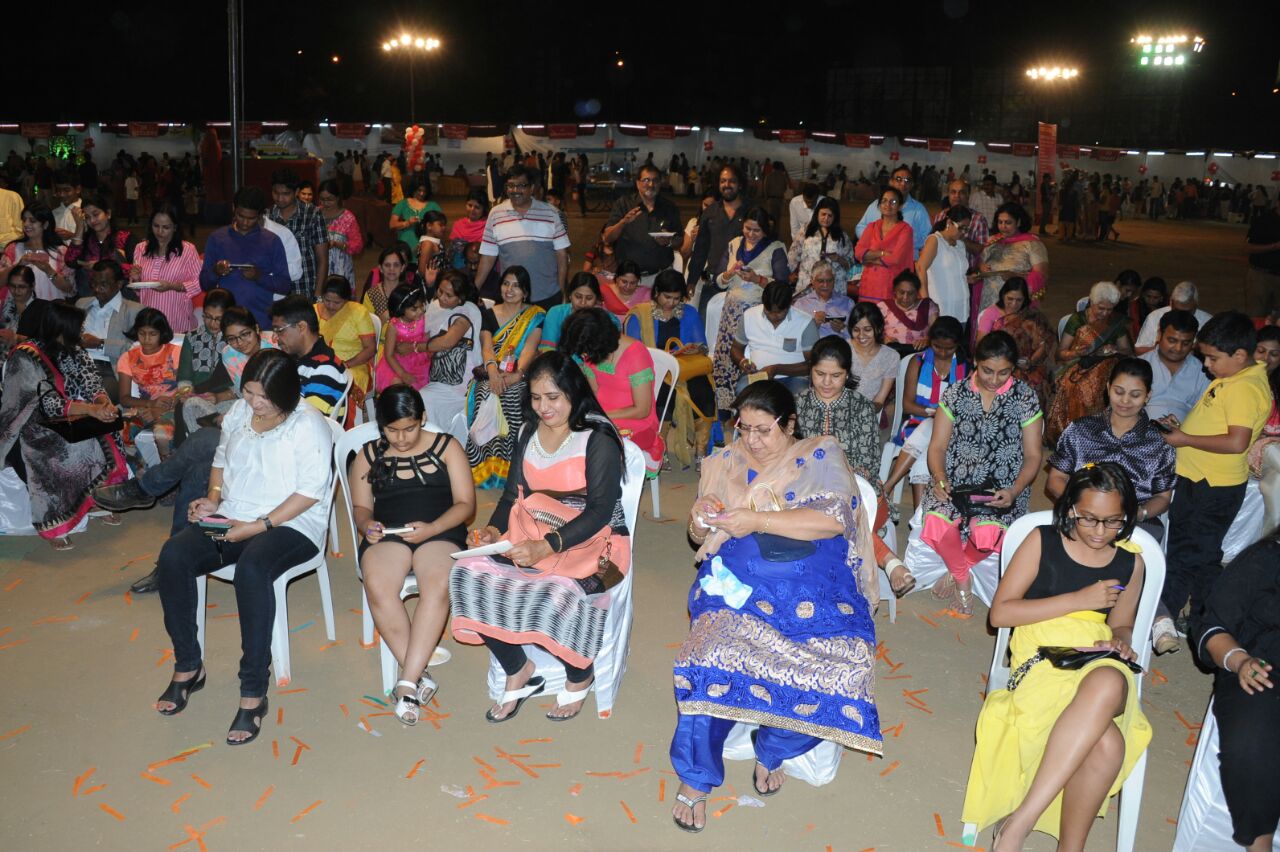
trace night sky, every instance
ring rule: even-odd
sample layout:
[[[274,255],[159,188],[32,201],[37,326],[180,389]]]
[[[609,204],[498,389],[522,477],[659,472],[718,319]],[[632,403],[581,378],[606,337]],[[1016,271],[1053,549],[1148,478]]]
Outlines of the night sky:
[[[404,121],[408,112],[407,62],[390,60],[378,46],[404,26],[441,39],[445,49],[416,65],[418,120],[488,122],[585,120],[785,126],[822,126],[827,106],[827,69],[834,66],[1002,66],[1019,69],[1048,60],[1080,65],[1083,97],[1105,98],[1107,76],[1131,59],[1129,37],[1141,30],[1199,33],[1208,47],[1186,74],[1184,101],[1192,126],[1207,127],[1219,144],[1264,148],[1280,146],[1280,94],[1273,94],[1280,62],[1280,2],[1079,2],[1064,4],[931,0],[898,6],[841,0],[817,0],[764,14],[745,4],[476,3],[251,2],[245,3],[246,118],[298,121]],[[54,25],[47,7],[30,3],[5,12],[10,94],[4,120],[198,120],[227,118],[225,2],[159,3],[141,0],[115,12],[103,6]],[[928,132],[923,128],[869,127],[828,129],[899,133]],[[39,76],[15,72],[52,63],[60,67]],[[21,38],[23,32],[45,33],[49,38]]]

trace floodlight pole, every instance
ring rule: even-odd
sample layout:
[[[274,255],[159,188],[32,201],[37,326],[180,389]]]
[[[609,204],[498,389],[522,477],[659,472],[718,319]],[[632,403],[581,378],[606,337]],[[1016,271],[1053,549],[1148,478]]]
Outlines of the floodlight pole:
[[[242,77],[243,65],[242,43],[241,0],[227,0],[228,32],[228,63],[230,94],[230,141],[232,165],[232,192],[238,191],[242,184],[242,170],[240,128],[243,117],[241,113],[243,84]]]

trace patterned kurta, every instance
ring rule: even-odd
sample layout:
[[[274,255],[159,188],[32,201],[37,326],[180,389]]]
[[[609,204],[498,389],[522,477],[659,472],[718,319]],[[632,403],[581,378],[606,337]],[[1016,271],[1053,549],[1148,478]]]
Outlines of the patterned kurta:
[[[879,474],[881,448],[877,418],[874,407],[868,399],[855,391],[846,389],[831,403],[824,403],[810,387],[796,398],[798,424],[802,434],[808,437],[823,435],[833,436],[843,449],[850,468],[873,485],[879,494],[881,489]]]

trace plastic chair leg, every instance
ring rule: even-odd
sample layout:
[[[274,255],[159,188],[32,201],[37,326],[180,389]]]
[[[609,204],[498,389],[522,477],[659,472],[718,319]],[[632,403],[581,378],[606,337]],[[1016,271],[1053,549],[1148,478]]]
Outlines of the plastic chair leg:
[[[368,599],[362,583],[362,627],[361,640],[362,646],[366,647],[372,644],[374,635],[374,625],[371,613]]]
[[[891,583],[887,572],[882,567],[879,571],[879,578],[880,594],[881,600],[887,601],[889,609],[889,617],[890,623],[896,623],[897,611],[897,598],[893,591]]]
[[[1144,751],[1125,782],[1120,792],[1120,801],[1118,807],[1117,852],[1133,852],[1135,843],[1144,785],[1147,753]]]
[[[659,485],[659,477],[650,480],[650,485],[652,509],[652,516],[655,521],[661,517],[660,510]]]
[[[977,825],[973,823],[966,823],[963,825],[961,843],[965,846],[976,847],[977,843],[977,836],[978,832]]]
[[[326,562],[322,559],[317,569],[317,576],[322,604],[322,611],[325,622],[327,638],[331,641],[336,641],[334,614],[329,576]]]
[[[277,684],[281,686],[289,684],[291,680],[291,663],[289,639],[289,628],[286,587],[288,581],[277,581],[275,592],[276,600],[276,610],[272,633],[272,662]]]
[[[203,657],[205,648],[206,606],[207,586],[207,578],[203,575],[196,577],[197,595],[196,622],[198,643]]]

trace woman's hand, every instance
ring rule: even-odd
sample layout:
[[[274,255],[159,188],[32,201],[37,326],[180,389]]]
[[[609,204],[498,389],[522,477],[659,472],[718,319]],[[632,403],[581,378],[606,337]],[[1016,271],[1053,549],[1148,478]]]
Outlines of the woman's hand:
[[[233,543],[247,540],[263,532],[263,525],[261,521],[245,521],[231,520],[229,529],[223,534],[217,537],[222,541]]]
[[[758,512],[748,509],[735,508],[724,511],[717,515],[715,519],[715,524],[717,528],[734,538],[740,537],[763,529],[766,520],[765,513]]]
[[[501,532],[491,525],[488,525],[481,529],[477,529],[472,531],[468,539],[468,543],[469,547],[473,547],[496,543],[501,537]]]
[[[504,555],[516,565],[520,567],[529,567],[554,553],[552,546],[543,539],[532,539],[516,545]]]
[[[927,338],[923,338],[916,341],[913,345],[914,351],[920,351],[930,344]]]
[[[429,539],[433,533],[432,525],[426,522],[418,521],[412,521],[405,525],[411,528],[411,531],[400,535],[399,538],[407,544],[419,544]]]
[[[118,414],[117,410],[115,405],[108,401],[90,406],[87,413],[93,417],[103,422],[110,422],[115,420]]]
[[[396,372],[398,377],[402,383],[411,387],[416,387],[416,383],[414,378],[404,370],[397,370]]]
[[[944,480],[935,480],[933,484],[933,493],[936,498],[943,501],[950,501],[951,497],[951,491],[950,484]]]
[[[719,514],[724,508],[723,502],[714,494],[706,494],[696,500],[691,510],[691,518],[695,526],[704,531],[709,527],[718,525]]]
[[[154,288],[156,292],[182,291],[185,292],[185,287],[182,282],[172,281],[162,281],[158,287]]]
[[[411,342],[398,341],[396,345],[395,350],[397,355],[406,355],[414,352],[415,343]]]
[[[188,506],[187,518],[188,522],[195,523],[205,517],[216,513],[221,503],[206,497],[195,499]]]
[[[986,505],[996,508],[1008,508],[1012,506],[1015,500],[1015,496],[1012,489],[1006,488],[995,490],[993,499]]]
[[[1113,638],[1109,640],[1102,640],[1095,642],[1093,647],[1101,649],[1106,649],[1114,652],[1123,659],[1133,662],[1137,661],[1137,653],[1124,641],[1117,638]]]
[[[1112,578],[1097,581],[1073,593],[1075,602],[1075,609],[1079,611],[1108,609],[1114,607],[1123,588],[1119,584],[1119,580]]]
[[[364,531],[365,541],[370,545],[375,544],[382,540],[385,534],[385,528],[382,523],[375,521],[371,521],[366,527]]]
[[[1265,661],[1255,657],[1249,656],[1242,661],[1236,672],[1241,687],[1247,694],[1252,695],[1274,687],[1269,675],[1273,667]]]

